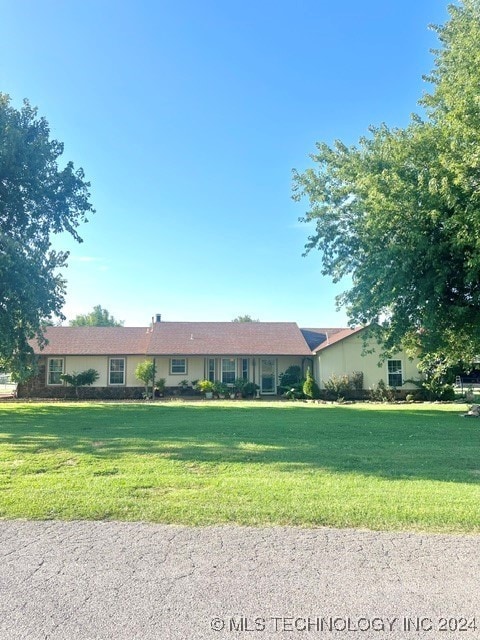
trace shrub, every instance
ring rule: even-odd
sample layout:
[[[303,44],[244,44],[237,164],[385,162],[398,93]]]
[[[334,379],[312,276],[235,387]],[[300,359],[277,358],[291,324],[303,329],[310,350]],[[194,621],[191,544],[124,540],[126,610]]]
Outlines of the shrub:
[[[304,380],[301,367],[297,365],[292,365],[286,369],[286,371],[279,376],[279,382],[278,393],[281,394],[290,399],[303,397],[303,386]]]
[[[303,393],[306,397],[314,399],[318,399],[321,395],[320,390],[311,373],[309,367],[307,370],[306,379],[303,385]]]
[[[453,385],[447,384],[445,384],[439,395],[439,400],[449,402],[455,401],[456,397],[455,395],[455,391]]]
[[[166,378],[160,378],[155,381],[155,383],[156,395],[161,396],[165,393],[166,382]]]
[[[348,396],[351,391],[352,387],[351,381],[347,375],[339,375],[333,374],[328,380],[324,381],[324,385],[327,392],[328,396],[332,397],[337,400],[342,397]]]
[[[252,397],[256,395],[256,391],[260,388],[259,385],[244,379],[236,379],[234,385],[234,387],[237,392],[241,394],[242,398]]]
[[[71,374],[64,374],[59,377],[68,384],[75,388],[75,392],[78,399],[79,396],[79,388],[83,386],[89,386],[93,384],[99,377],[99,373],[94,369],[92,368],[79,373],[74,372]]]
[[[354,390],[356,394],[361,396],[363,391],[363,387],[364,377],[363,372],[354,371],[350,377],[351,385],[352,389]]]
[[[380,380],[377,385],[377,386],[370,389],[370,400],[378,402],[393,402],[395,399],[395,390],[387,386],[383,380]]]

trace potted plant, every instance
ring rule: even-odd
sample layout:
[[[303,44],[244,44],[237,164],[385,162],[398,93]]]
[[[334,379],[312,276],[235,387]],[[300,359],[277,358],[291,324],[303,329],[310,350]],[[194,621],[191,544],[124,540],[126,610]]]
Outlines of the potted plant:
[[[200,380],[197,384],[197,388],[200,392],[204,394],[206,399],[211,399],[213,396],[214,387],[214,383],[209,380],[205,379],[204,380]]]
[[[216,381],[213,383],[214,387],[213,391],[215,395],[216,395],[220,398],[225,398],[229,392],[229,390],[228,386],[224,383],[219,381]]]

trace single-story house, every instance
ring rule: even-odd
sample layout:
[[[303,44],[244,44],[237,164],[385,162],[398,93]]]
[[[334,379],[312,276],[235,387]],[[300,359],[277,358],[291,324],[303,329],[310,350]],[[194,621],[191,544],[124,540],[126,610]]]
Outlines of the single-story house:
[[[295,322],[164,322],[158,314],[149,327],[47,327],[45,335],[48,342],[42,350],[32,341],[32,346],[38,359],[38,375],[27,384],[20,387],[18,392],[20,396],[54,397],[67,395],[61,374],[96,369],[100,378],[91,386],[84,390],[89,397],[128,398],[140,397],[144,387],[134,374],[137,365],[147,359],[154,360],[156,365],[156,378],[164,378],[167,388],[178,389],[179,382],[186,380],[190,383],[200,379],[218,380],[229,385],[239,378],[258,384],[261,396],[276,395],[281,374],[291,365],[300,366],[304,373],[309,367],[321,388],[330,376],[362,371],[365,390],[383,380],[388,386],[400,386],[404,379],[418,377],[415,365],[403,354],[378,366],[379,354],[362,355],[363,345],[360,335],[362,330],[340,329],[300,329]]]

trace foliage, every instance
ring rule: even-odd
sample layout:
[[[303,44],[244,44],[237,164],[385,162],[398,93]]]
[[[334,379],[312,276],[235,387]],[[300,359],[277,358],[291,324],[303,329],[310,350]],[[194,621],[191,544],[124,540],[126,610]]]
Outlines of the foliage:
[[[182,387],[181,388],[181,391],[184,392],[186,391],[189,385],[189,383],[188,379],[184,379],[178,382],[178,386]]]
[[[75,388],[76,396],[79,397],[79,388],[83,386],[91,386],[99,377],[99,373],[95,369],[91,368],[80,373],[74,372],[71,374],[63,374],[59,377],[68,384]]]
[[[158,391],[159,394],[163,394],[165,393],[166,383],[166,379],[164,378],[159,378],[155,380],[154,388]]]
[[[122,321],[118,321],[109,313],[107,309],[103,309],[100,305],[96,305],[90,313],[86,314],[79,314],[74,319],[69,322],[69,326],[123,326],[124,322]]]
[[[334,374],[323,383],[328,395],[332,397],[337,400],[344,397],[350,393],[352,389],[351,381],[348,375],[338,375]]]
[[[135,374],[136,378],[144,383],[145,387],[145,397],[149,397],[149,385],[153,385],[156,371],[155,364],[152,360],[146,360],[139,363],[135,370]]]
[[[280,374],[279,378],[280,386],[283,387],[291,387],[297,384],[302,383],[303,385],[303,376],[302,372],[301,367],[296,365],[292,365],[287,368],[284,372]]]
[[[363,391],[364,376],[362,372],[355,371],[350,375],[351,386],[357,395],[361,395]]]
[[[51,235],[67,231],[75,240],[82,242],[76,228],[87,219],[87,215],[94,212],[89,200],[89,183],[84,181],[83,169],[76,170],[70,161],[62,168],[57,163],[63,152],[63,144],[51,138],[48,122],[25,100],[20,110],[11,107],[9,96],[0,93],[0,365],[17,374],[18,379],[23,379],[34,370],[33,351],[28,341],[35,338],[41,346],[44,342],[42,325],[54,316],[64,319],[61,311],[64,301],[66,283],[59,270],[66,266],[68,252],[51,250]]]
[[[376,386],[370,389],[370,399],[375,402],[393,402],[395,399],[395,390],[392,388],[387,386],[383,380],[380,380]]]
[[[320,390],[318,386],[311,373],[310,368],[307,369],[305,382],[303,384],[303,393],[307,398],[316,399],[320,398],[321,394]]]
[[[215,387],[214,383],[208,379],[198,380],[196,387],[201,393],[209,393],[214,391]]]
[[[368,136],[361,138],[357,146],[348,147],[338,140],[332,148],[323,143],[317,144],[317,152],[312,157],[318,168],[295,174],[294,199],[309,198],[310,208],[302,220],[316,224],[305,250],[319,249],[322,253],[323,271],[336,281],[351,276],[352,287],[336,300],[346,307],[352,323],[363,325],[379,320],[372,331],[384,342],[387,353],[406,347],[410,354],[440,352],[453,363],[461,357],[468,360],[480,352],[480,197],[480,110],[478,106],[478,88],[480,81],[480,1],[464,0],[457,6],[450,6],[450,19],[445,26],[436,28],[442,47],[435,53],[435,67],[428,79],[433,91],[421,100],[427,114],[424,120],[415,115],[405,129],[391,129],[384,125],[371,128]]]
[[[226,396],[230,391],[230,389],[227,384],[226,384],[218,380],[213,383],[213,391],[216,395],[221,396]]]
[[[257,319],[253,319],[250,315],[246,314],[244,315],[240,315],[233,319],[232,322],[238,323],[242,323],[259,322],[259,320]]]
[[[254,397],[257,391],[260,387],[256,383],[243,379],[236,379],[234,386],[237,392],[240,393],[242,398]]]

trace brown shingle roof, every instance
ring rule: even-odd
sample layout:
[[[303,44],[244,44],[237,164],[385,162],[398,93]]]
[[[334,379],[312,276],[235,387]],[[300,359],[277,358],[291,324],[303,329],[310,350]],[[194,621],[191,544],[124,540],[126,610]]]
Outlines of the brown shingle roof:
[[[153,324],[153,328],[109,327],[48,327],[44,334],[49,342],[41,352],[35,342],[31,343],[36,353],[47,355],[217,355],[243,355],[247,356],[260,355],[311,355],[311,351],[296,323],[255,322],[251,323],[217,322],[161,322]]]
[[[318,353],[320,351],[357,333],[363,330],[366,327],[358,327],[354,329],[343,329],[331,335],[314,350],[314,353]]]
[[[268,322],[249,322],[245,323],[223,322],[162,322],[154,324],[149,347],[149,352],[154,355],[311,355],[311,351],[308,347],[296,323]]]
[[[146,328],[122,327],[48,327],[45,332],[48,343],[41,352],[36,342],[31,341],[31,345],[36,353],[48,355],[146,355],[149,335]]]

